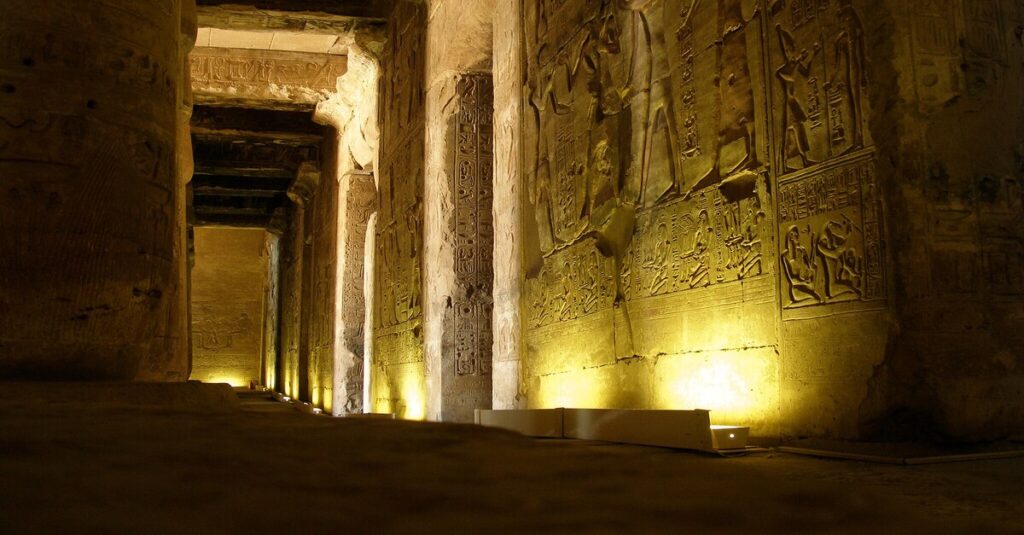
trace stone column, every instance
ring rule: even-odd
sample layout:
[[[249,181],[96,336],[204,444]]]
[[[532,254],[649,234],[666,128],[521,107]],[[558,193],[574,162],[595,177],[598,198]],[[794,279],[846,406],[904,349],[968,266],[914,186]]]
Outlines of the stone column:
[[[366,311],[364,291],[365,261],[368,221],[375,208],[376,192],[373,174],[353,171],[342,176],[339,184],[338,243],[337,284],[335,288],[335,347],[334,360],[333,413],[337,415],[363,412],[364,366],[364,328]]]
[[[493,274],[492,257],[493,238],[492,209],[493,169],[493,86],[490,75],[491,1],[476,2],[469,10],[464,2],[436,1],[428,22],[427,123],[425,203],[425,269],[424,330],[428,417],[434,420],[472,422],[474,409],[491,407],[492,283]],[[457,43],[449,39],[452,34],[461,35]]]
[[[174,189],[175,238],[174,247],[175,283],[168,296],[171,302],[168,311],[168,330],[165,336],[164,354],[151,362],[154,366],[141,370],[137,379],[152,381],[183,381],[189,379],[192,363],[190,297],[190,270],[188,253],[187,190],[194,172],[193,151],[190,124],[193,106],[188,58],[191,50],[195,46],[198,28],[195,0],[181,0],[181,16],[180,65],[178,90],[180,94],[176,138],[176,148],[177,178]]]
[[[0,378],[122,379],[159,378],[176,365],[161,346],[179,303],[173,291],[178,282],[175,243],[181,215],[175,208],[177,180],[175,154],[181,78],[181,15],[179,1],[98,0],[84,3],[53,0],[5,0],[0,6],[0,171],[3,181],[0,199],[0,318]]]
[[[522,336],[521,316],[522,264],[522,243],[520,219],[523,176],[522,171],[522,106],[525,75],[523,68],[523,20],[522,0],[496,0],[494,8],[494,103],[495,141],[494,222],[494,286],[493,403],[493,409],[525,408],[527,401],[520,388],[520,367]]]

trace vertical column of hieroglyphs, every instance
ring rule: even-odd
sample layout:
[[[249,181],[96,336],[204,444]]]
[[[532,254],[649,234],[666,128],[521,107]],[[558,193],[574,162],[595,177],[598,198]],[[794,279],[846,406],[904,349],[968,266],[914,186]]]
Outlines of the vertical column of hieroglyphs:
[[[381,116],[383,127],[380,154],[379,214],[376,228],[374,361],[373,386],[375,411],[392,412],[401,417],[421,418],[425,411],[421,302],[423,235],[424,97],[424,40],[425,10],[420,3],[401,1],[396,4],[389,22],[389,37],[381,80]]]
[[[143,365],[151,369],[162,364],[142,362],[154,347],[154,337],[167,334],[169,311],[174,305],[174,229],[175,142],[180,76],[179,40],[181,27],[179,1],[99,0],[82,4],[51,0],[9,0],[0,4],[0,189],[0,303],[0,375],[134,379]]]
[[[460,77],[456,89],[459,101],[459,108],[454,119],[455,129],[454,157],[450,188],[454,201],[454,267],[455,289],[452,306],[452,330],[454,338],[452,376],[441,382],[445,385],[445,421],[455,419],[469,421],[474,408],[490,406],[491,394],[492,310],[493,249],[494,241],[493,216],[493,83],[490,74],[468,74]]]

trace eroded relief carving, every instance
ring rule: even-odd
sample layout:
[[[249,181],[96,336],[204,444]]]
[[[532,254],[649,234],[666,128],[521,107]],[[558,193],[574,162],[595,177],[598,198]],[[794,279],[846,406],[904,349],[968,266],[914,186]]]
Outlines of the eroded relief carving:
[[[767,135],[766,94],[754,90],[763,84],[765,12],[758,3],[738,0],[685,0],[657,2],[616,2],[595,0],[536,4],[528,76],[537,156],[528,185],[544,261],[534,282],[527,283],[534,327],[590,314],[590,306],[674,293],[763,275],[768,272],[766,253],[773,250],[773,217],[764,146]],[[606,265],[613,275],[608,301],[605,289],[585,293],[602,298],[572,297],[557,274],[569,279],[584,259],[584,265]],[[595,246],[592,257],[580,249]]]
[[[527,185],[537,236],[538,259],[528,272],[526,287],[531,329],[584,316],[596,305],[629,307],[630,302],[780,273],[783,309],[852,301],[869,302],[885,299],[880,200],[875,179],[873,143],[867,123],[869,113],[867,53],[864,21],[851,0],[677,0],[624,2],[569,0],[527,3],[527,96],[532,112],[528,117]],[[608,287],[573,295],[588,264],[593,272],[611,272]]]
[[[914,70],[919,104],[923,111],[928,111],[947,103],[958,94],[960,85],[958,33],[956,27],[956,18],[957,0],[923,0],[911,3],[911,12],[910,16],[914,57]]]
[[[346,62],[344,56],[330,56],[324,55],[314,60],[311,55],[306,59],[293,59],[284,54],[250,54],[246,51],[240,50],[199,48],[193,51],[190,57],[191,80],[205,84],[226,84],[299,86],[315,89],[334,91],[337,78],[345,72]]]
[[[409,2],[399,2],[389,22],[389,41],[381,77],[382,101],[390,104],[382,108],[383,131],[380,154],[379,211],[376,235],[374,322],[374,354],[377,361],[387,365],[422,361],[422,288],[424,157],[424,97],[422,88],[425,14],[422,6]]]
[[[586,240],[571,246],[556,257],[557,262],[546,262],[538,277],[526,281],[528,297],[528,326],[534,328],[581,318],[611,307],[615,297],[616,286],[614,262],[597,251],[592,241]]]
[[[771,21],[775,46],[769,46],[775,78],[772,91],[777,101],[775,121],[778,148],[775,155],[783,175],[862,149],[869,144],[865,111],[867,80],[865,42],[863,22],[849,0],[780,1],[772,7]]]
[[[637,234],[624,260],[623,271],[623,292],[627,300],[650,297],[754,277],[766,273],[765,243],[771,231],[767,212],[762,205],[760,194],[737,201],[730,201],[713,187],[695,197],[692,202],[679,200],[643,213],[638,217]]]
[[[779,267],[783,283],[783,308],[794,308],[850,301],[873,301],[885,298],[880,213],[873,152],[867,150],[823,167],[789,178],[780,184],[779,199],[780,245],[781,254]]]
[[[203,351],[217,351],[234,348],[237,339],[250,337],[253,333],[255,325],[252,319],[245,312],[235,316],[219,315],[208,306],[204,306],[197,312],[192,330],[195,349]]]
[[[454,196],[455,248],[455,274],[458,293],[453,302],[455,329],[455,370],[457,375],[489,375],[491,371],[492,332],[493,225],[493,83],[489,75],[471,75],[461,78],[456,89],[461,103],[456,122],[456,149],[452,188]]]

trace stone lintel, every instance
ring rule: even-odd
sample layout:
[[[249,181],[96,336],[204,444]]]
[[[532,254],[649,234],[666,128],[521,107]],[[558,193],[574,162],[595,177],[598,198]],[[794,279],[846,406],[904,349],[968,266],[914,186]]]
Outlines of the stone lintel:
[[[190,55],[191,77],[195,102],[201,104],[229,104],[260,108],[310,110],[336,90],[337,79],[347,71],[347,56],[327,54],[205,47],[198,47]]]

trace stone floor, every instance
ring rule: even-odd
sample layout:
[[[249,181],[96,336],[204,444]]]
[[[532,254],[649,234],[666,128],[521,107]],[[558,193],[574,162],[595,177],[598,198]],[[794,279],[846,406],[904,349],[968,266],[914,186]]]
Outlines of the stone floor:
[[[506,432],[469,426],[332,418],[303,414],[284,405],[261,400],[235,401],[229,393],[189,386],[189,392],[168,395],[144,389],[100,403],[70,387],[0,386],[0,532],[295,532],[309,528],[341,532],[492,533],[496,532],[847,533],[1024,533],[1024,459],[910,467],[821,460],[787,455],[764,454],[728,459],[662,449],[564,441],[536,441]]]

